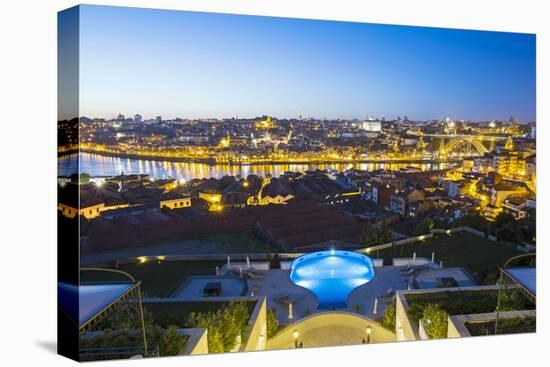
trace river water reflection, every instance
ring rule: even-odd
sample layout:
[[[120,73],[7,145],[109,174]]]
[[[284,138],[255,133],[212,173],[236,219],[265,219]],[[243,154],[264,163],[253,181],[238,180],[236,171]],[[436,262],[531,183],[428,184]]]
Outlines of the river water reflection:
[[[370,171],[380,169],[388,169],[395,170],[409,166],[417,167],[423,170],[433,170],[446,168],[449,163],[354,163],[344,164],[340,163],[320,164],[271,164],[249,165],[212,165],[204,163],[177,162],[111,157],[86,153],[77,153],[58,158],[58,176],[68,176],[77,172],[78,164],[80,160],[80,173],[86,173],[94,177],[99,176],[114,176],[123,172],[127,174],[149,174],[151,178],[157,179],[172,178],[187,180],[195,178],[220,178],[226,175],[240,175],[244,177],[250,174],[264,175],[268,173],[276,177],[288,171],[299,172],[304,172],[311,169],[334,169],[340,171],[354,168],[355,169]]]

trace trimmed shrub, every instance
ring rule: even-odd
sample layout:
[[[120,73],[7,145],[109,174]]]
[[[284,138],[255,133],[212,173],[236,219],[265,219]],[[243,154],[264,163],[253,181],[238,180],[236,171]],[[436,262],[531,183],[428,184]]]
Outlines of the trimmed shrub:
[[[440,305],[436,304],[429,304],[424,308],[423,317],[424,325],[426,333],[429,337],[434,339],[447,337],[448,319],[448,313],[442,309]]]
[[[386,328],[394,332],[395,332],[396,324],[396,308],[395,304],[391,304],[385,308],[382,320],[381,321],[381,325]]]
[[[278,331],[279,326],[275,310],[270,308],[267,312],[266,325],[267,323],[267,338],[270,338],[274,336]]]
[[[209,353],[219,353],[228,352],[235,348],[237,344],[239,335],[242,338],[246,329],[249,318],[249,314],[246,305],[242,302],[231,303],[228,307],[213,312],[203,313],[190,313],[187,323],[192,327],[201,328],[206,328],[208,331],[208,345]]]

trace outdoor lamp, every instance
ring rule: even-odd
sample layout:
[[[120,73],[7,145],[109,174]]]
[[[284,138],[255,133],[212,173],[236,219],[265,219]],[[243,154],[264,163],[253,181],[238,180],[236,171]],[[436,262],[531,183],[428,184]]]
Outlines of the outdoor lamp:
[[[299,332],[296,330],[294,330],[292,334],[295,342],[295,348],[298,348],[298,342]]]
[[[368,325],[366,329],[367,337],[367,343],[370,343],[370,339],[372,331],[372,328],[369,326]]]

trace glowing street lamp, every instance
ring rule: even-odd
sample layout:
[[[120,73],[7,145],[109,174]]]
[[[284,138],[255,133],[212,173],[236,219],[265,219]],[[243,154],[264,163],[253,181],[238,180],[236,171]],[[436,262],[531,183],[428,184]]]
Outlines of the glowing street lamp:
[[[367,338],[367,344],[370,343],[371,336],[372,330],[371,326],[369,326],[371,325],[367,326],[366,330]]]
[[[298,348],[298,340],[299,334],[298,330],[294,330],[292,334],[292,335],[294,339],[295,348]]]

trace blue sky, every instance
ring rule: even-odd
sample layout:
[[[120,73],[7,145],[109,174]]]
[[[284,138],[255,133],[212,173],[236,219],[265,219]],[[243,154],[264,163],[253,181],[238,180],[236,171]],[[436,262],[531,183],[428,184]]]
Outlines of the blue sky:
[[[115,7],[83,6],[80,13],[80,115],[111,118],[120,112],[127,115],[139,113],[147,118],[162,114],[164,118],[250,117],[266,114],[278,117],[363,118],[368,115],[393,117],[406,115],[412,119],[452,118],[477,120],[507,119],[513,114],[521,121],[535,121],[535,35],[308,20]]]

